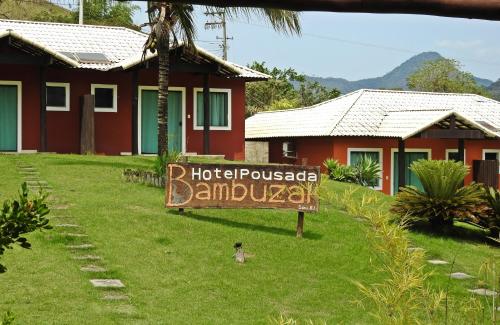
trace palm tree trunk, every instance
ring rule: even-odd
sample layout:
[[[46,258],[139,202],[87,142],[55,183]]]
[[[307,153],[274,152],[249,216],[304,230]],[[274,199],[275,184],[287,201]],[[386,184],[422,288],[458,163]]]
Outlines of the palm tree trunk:
[[[169,63],[170,31],[166,30],[161,33],[161,36],[158,40],[157,48],[159,61],[158,80],[159,83],[158,96],[158,155],[162,155],[168,152],[168,97],[169,75]]]

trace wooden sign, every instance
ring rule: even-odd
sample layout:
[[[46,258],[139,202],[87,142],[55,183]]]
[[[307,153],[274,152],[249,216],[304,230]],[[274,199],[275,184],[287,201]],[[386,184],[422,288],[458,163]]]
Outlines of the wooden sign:
[[[260,208],[291,209],[303,212],[317,212],[319,208],[319,200],[317,196],[317,191],[320,181],[320,167],[280,165],[204,164],[186,163],[172,163],[167,165],[166,200],[166,207],[173,208]]]

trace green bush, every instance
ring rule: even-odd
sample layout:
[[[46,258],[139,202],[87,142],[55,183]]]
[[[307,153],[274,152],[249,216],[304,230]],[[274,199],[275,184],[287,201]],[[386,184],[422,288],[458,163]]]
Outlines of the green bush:
[[[155,161],[154,168],[155,173],[160,177],[164,177],[166,173],[166,165],[169,163],[176,162],[180,161],[180,160],[182,156],[180,153],[174,151],[171,151],[167,152],[162,155],[158,155]]]
[[[341,164],[336,160],[330,158],[325,160],[323,164],[327,170],[330,179],[342,182],[355,183],[364,186],[376,186],[380,176],[381,170],[380,165],[369,157],[364,156],[355,164],[350,166]]]
[[[413,163],[410,168],[416,175],[419,179],[423,187],[422,191],[413,186],[405,186],[397,195],[391,210],[401,217],[407,216],[414,220],[423,220],[429,222],[439,228],[448,225],[452,225],[454,220],[459,220],[477,222],[479,221],[479,216],[484,215],[488,208],[484,201],[482,186],[478,184],[473,184],[466,186],[462,186],[465,177],[470,170],[460,162],[437,160],[418,160]]]
[[[29,249],[31,245],[26,238],[21,235],[30,233],[38,229],[51,229],[52,227],[48,225],[49,220],[44,217],[49,213],[48,207],[44,202],[47,196],[42,194],[33,199],[29,199],[28,194],[28,189],[26,183],[23,183],[19,194],[19,199],[11,201],[9,200],[4,201],[2,210],[0,212],[0,256],[3,255],[6,249],[12,249],[13,245],[17,244],[23,248]],[[6,272],[6,268],[0,263],[0,273]]]
[[[354,182],[360,185],[365,186],[376,186],[380,177],[381,172],[381,168],[379,163],[373,160],[369,156],[364,156],[353,166],[354,176]]]
[[[480,224],[485,227],[489,229],[492,237],[499,238],[500,226],[500,191],[497,189],[491,187],[486,189],[485,188],[484,197],[485,201],[487,202],[490,209],[488,214],[481,216]]]
[[[353,168],[350,166],[340,164],[337,160],[331,159],[326,159],[323,165],[327,168],[328,174],[330,179],[341,182],[353,182],[355,176]]]

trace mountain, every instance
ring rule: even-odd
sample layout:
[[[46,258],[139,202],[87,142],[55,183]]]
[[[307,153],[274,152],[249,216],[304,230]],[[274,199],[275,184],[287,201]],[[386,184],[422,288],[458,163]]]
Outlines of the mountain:
[[[362,88],[385,89],[407,89],[407,77],[417,70],[426,62],[444,58],[439,53],[435,52],[424,52],[412,57],[388,73],[381,77],[363,79],[355,81],[351,81],[341,78],[334,78],[330,77],[326,78],[307,76],[307,80],[316,81],[327,88],[335,88],[339,90],[343,93],[351,92]],[[490,80],[475,77],[477,83],[485,87],[489,87],[493,82]]]
[[[500,100],[500,79],[498,79],[498,80],[487,87],[488,91],[492,94],[495,99]]]

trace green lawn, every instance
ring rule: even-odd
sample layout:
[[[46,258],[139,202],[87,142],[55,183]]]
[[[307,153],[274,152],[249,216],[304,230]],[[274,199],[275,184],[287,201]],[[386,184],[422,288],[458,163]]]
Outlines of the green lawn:
[[[144,168],[152,165],[154,158],[60,155],[1,155],[0,160],[0,200],[14,196],[23,179],[16,169],[16,163],[23,162],[35,166],[40,172],[40,177],[54,188],[52,207],[69,206],[68,210],[52,210],[53,223],[73,222],[83,226],[79,231],[88,234],[88,238],[67,239],[63,234],[64,230],[58,229],[30,235],[34,249],[8,251],[1,259],[9,270],[0,277],[0,312],[12,310],[18,324],[266,324],[270,318],[285,314],[300,320],[325,321],[329,324],[367,324],[373,321],[368,311],[360,309],[353,301],[360,298],[352,279],[368,284],[383,281],[383,275],[375,271],[377,259],[367,241],[368,226],[345,213],[337,206],[323,206],[319,214],[306,214],[304,239],[295,239],[296,213],[288,211],[266,210],[190,210],[183,216],[164,208],[164,190],[125,182],[120,175],[124,168]],[[430,256],[455,262],[454,270],[476,275],[483,260],[499,251],[479,242],[412,232],[411,239],[416,246],[425,248]],[[76,254],[64,246],[70,243],[86,243],[96,245],[89,253],[101,256],[103,260],[93,263],[109,269],[105,274],[96,275],[80,272],[79,267],[87,263],[72,259]],[[127,288],[117,290],[129,296],[131,301],[103,301],[102,296],[110,291],[91,288],[89,278],[121,278]],[[429,270],[436,270],[429,283],[434,287],[444,289],[448,282],[449,266],[428,266]],[[470,296],[465,289],[474,287],[474,280],[461,281],[452,280],[450,291],[453,299],[465,299]],[[233,261],[233,243],[242,241],[245,251],[254,255],[242,266]],[[326,191],[343,191],[347,185],[325,180]],[[393,198],[383,197],[384,202],[389,203]]]

